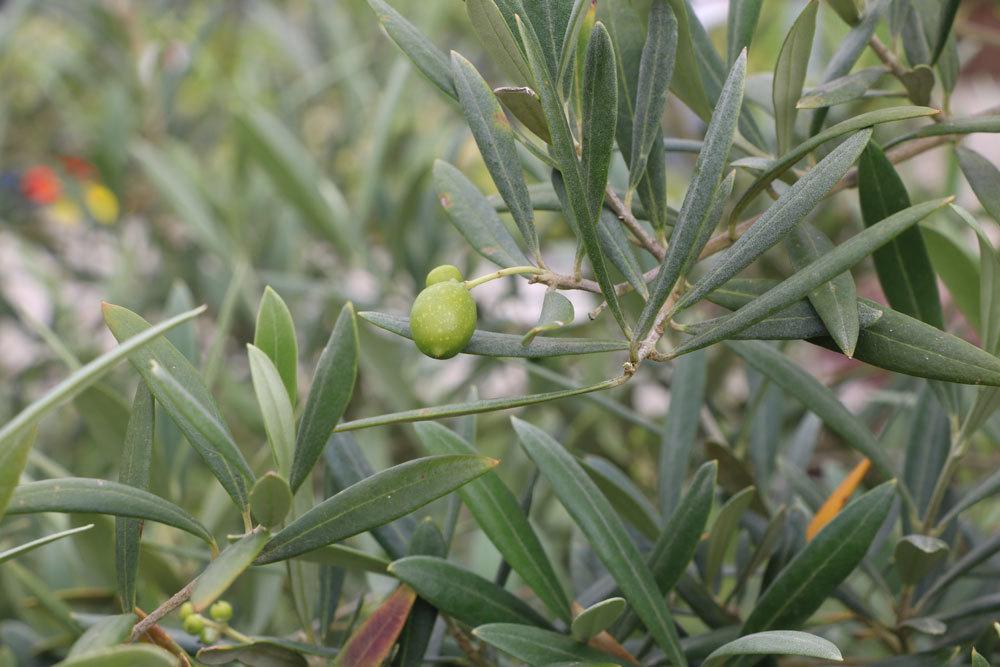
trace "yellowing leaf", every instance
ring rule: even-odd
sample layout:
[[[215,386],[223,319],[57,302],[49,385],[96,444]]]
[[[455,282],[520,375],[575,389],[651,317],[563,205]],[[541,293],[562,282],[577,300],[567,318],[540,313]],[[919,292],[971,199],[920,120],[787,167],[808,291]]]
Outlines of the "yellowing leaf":
[[[830,495],[814,516],[807,528],[806,539],[810,541],[840,512],[863,480],[870,467],[871,463],[868,458],[864,458],[844,479]]]

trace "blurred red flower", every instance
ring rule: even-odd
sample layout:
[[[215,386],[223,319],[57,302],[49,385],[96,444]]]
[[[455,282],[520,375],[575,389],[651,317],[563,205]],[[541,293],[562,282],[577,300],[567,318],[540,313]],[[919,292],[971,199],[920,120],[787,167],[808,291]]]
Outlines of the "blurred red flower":
[[[36,204],[44,205],[53,203],[58,199],[61,193],[61,187],[59,179],[53,170],[45,166],[37,166],[27,169],[22,175],[20,181],[20,189],[25,198]]]

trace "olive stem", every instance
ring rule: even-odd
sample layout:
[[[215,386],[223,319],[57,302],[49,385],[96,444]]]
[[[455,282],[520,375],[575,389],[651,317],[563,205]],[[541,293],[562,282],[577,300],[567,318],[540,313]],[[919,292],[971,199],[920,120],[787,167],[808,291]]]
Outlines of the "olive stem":
[[[545,273],[545,270],[534,266],[516,266],[503,269],[464,282],[464,286],[470,290],[479,285],[504,277],[514,275],[539,275]]]

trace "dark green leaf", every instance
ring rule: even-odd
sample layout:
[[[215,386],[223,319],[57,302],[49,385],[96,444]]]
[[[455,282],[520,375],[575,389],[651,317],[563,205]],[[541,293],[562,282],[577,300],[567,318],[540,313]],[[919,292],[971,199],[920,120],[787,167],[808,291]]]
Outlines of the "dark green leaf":
[[[550,627],[546,620],[519,598],[488,580],[443,559],[427,556],[411,556],[392,562],[389,567],[389,572],[414,589],[420,597],[428,601],[441,612],[473,627],[487,623],[517,623],[545,627]]]
[[[698,430],[700,415],[704,400],[707,377],[707,356],[702,352],[695,352],[680,359],[675,363],[671,383],[670,401],[660,444],[658,463],[658,487],[659,509],[662,517],[671,517],[680,500],[683,482],[686,477],[693,448]]]
[[[291,648],[265,640],[254,638],[250,643],[234,644],[219,644],[198,649],[197,656],[199,663],[209,665],[225,665],[237,663],[257,667],[307,667],[308,663],[305,657]]]
[[[894,553],[895,568],[904,584],[914,584],[920,581],[940,560],[946,556],[949,550],[948,544],[937,538],[916,534],[904,536],[897,542]]]
[[[260,477],[254,485],[250,494],[250,507],[253,518],[263,525],[268,528],[275,528],[281,524],[292,508],[293,504],[293,495],[287,481],[277,473],[270,471]]]
[[[530,264],[510,232],[497,215],[494,208],[473,184],[456,167],[437,159],[433,166],[434,185],[439,201],[452,222],[474,250],[501,267],[523,266]]]
[[[119,471],[119,482],[144,490],[148,490],[152,460],[152,449],[155,430],[154,421],[154,401],[145,383],[140,383],[136,391],[126,432]],[[116,516],[115,525],[115,557],[118,593],[124,610],[130,611],[135,607],[136,580],[138,572],[142,521]]]
[[[934,273],[923,237],[919,228],[910,228],[873,254],[875,265],[879,280],[889,302],[895,310],[924,321],[938,328],[943,328],[943,316]],[[876,143],[869,143],[859,161],[859,198],[865,226],[870,227],[889,216],[910,206],[910,199],[896,170]]]
[[[686,665],[670,612],[663,598],[657,594],[655,580],[607,500],[575,459],[558,443],[542,431],[526,422],[513,417],[512,422],[524,449],[536,464],[561,502],[587,537],[598,556],[608,569],[633,609],[649,630],[656,642],[676,665]]]
[[[545,294],[541,311],[537,325],[533,327],[522,337],[522,346],[528,346],[537,335],[544,332],[554,331],[572,324],[574,317],[574,309],[572,304],[567,298],[557,291],[550,289]]]
[[[86,525],[54,533],[0,552],[0,563],[14,558],[55,541],[92,529],[95,524],[88,524]]]
[[[582,152],[580,164],[580,171],[584,186],[588,222],[596,227],[604,199],[615,136],[618,108],[618,89],[616,65],[613,46],[609,34],[602,23],[597,23],[590,37],[585,61],[581,94],[582,98]]]
[[[286,304],[278,294],[270,286],[266,286],[258,308],[254,334],[254,345],[270,358],[274,365],[288,394],[289,402],[294,406],[297,399],[297,378],[298,350],[294,322]]]
[[[480,626],[472,633],[480,640],[529,665],[550,665],[560,663],[595,665],[617,664],[622,665],[628,664],[587,645],[579,643],[570,637],[539,628],[515,624],[496,623]]]
[[[360,481],[314,507],[277,533],[266,546],[257,561],[263,563],[279,561],[334,543],[392,521],[452,491],[493,468],[499,461],[483,457],[457,456],[438,456],[413,460],[400,464]]]
[[[475,518],[477,524],[495,546],[503,558],[556,616],[566,621],[570,620],[570,609],[565,592],[535,532],[514,496],[496,473],[491,471],[460,488],[458,492],[464,503]],[[416,431],[422,445],[433,454],[472,455],[477,450],[464,439],[454,432],[434,422],[416,424]]]
[[[584,469],[622,518],[651,540],[655,540],[659,532],[659,521],[656,511],[651,504],[624,472],[605,459],[600,457],[589,455],[581,461]]]
[[[0,441],[0,518],[2,518],[18,484],[22,473],[26,465],[30,451],[35,441],[37,430],[33,425],[19,433],[11,430]]]
[[[883,146],[886,150],[904,142],[916,139],[935,136],[944,136],[953,134],[960,135],[976,133],[1000,133],[1000,115],[985,115],[976,117],[962,118],[934,124],[921,127],[919,130],[899,136],[888,142]]]
[[[938,19],[937,34],[929,64],[933,65],[937,63],[945,49],[959,5],[959,0],[942,0],[940,13]]]
[[[650,8],[646,40],[640,61],[632,134],[632,141],[629,159],[629,190],[634,189],[645,174],[648,155],[661,133],[661,122],[673,73],[678,36],[677,20],[666,0],[654,0]]]
[[[976,195],[984,210],[996,220],[1000,222],[1000,172],[994,164],[978,152],[962,146],[957,146],[955,150],[959,165],[966,179]]]
[[[104,617],[89,627],[74,643],[70,648],[67,659],[75,658],[91,652],[107,648],[125,642],[138,618],[133,612],[123,614]]]
[[[501,196],[507,204],[517,227],[532,253],[538,257],[538,242],[531,203],[516,146],[515,137],[508,120],[492,90],[473,65],[454,50],[451,55],[453,80],[465,118],[472,132],[488,170]]]
[[[294,493],[306,479],[322,452],[323,448],[343,414],[353,393],[357,372],[359,351],[355,313],[352,304],[348,303],[341,310],[329,339],[319,359],[298,431],[289,480],[290,487]]]
[[[167,501],[146,491],[127,485],[104,480],[72,477],[46,480],[23,484],[16,489],[8,509],[8,515],[46,512],[81,513],[95,513],[155,521],[181,529],[214,546],[214,541],[209,531],[187,512]]]
[[[565,338],[534,336],[528,345],[522,344],[523,336],[477,330],[462,353],[496,357],[511,357],[534,358],[619,351],[627,348],[627,343],[623,341],[600,340],[580,338]],[[358,315],[363,319],[381,328],[412,340],[409,324],[409,318],[385,313],[371,312],[363,312]]]
[[[563,46],[573,9],[573,0],[550,0],[546,2],[511,0],[511,4],[520,11],[519,18],[527,20],[539,42],[541,59],[548,69],[549,77],[555,82],[559,82],[559,69],[562,58]]]
[[[945,572],[941,574],[923,594],[916,604],[918,608],[944,591],[955,581],[980,564],[990,558],[1000,550],[1000,533],[996,533],[977,544],[949,567]]]
[[[110,647],[87,652],[67,659],[59,663],[59,667],[176,667],[177,661],[175,656],[161,648],[147,644],[136,644]]]
[[[889,512],[895,484],[887,482],[865,494],[848,505],[799,552],[782,570],[760,597],[742,629],[744,635],[776,628],[792,628],[802,625],[819,607],[830,594],[860,563]]]
[[[752,486],[744,489],[730,498],[721,508],[709,532],[704,573],[704,579],[707,586],[711,589],[715,589],[715,581],[721,571],[722,565],[733,539],[736,537],[742,517],[756,496],[756,489]]]
[[[252,344],[247,344],[247,350],[252,381],[275,467],[284,477],[289,474],[294,454],[295,428],[293,408],[278,371],[268,355]]]

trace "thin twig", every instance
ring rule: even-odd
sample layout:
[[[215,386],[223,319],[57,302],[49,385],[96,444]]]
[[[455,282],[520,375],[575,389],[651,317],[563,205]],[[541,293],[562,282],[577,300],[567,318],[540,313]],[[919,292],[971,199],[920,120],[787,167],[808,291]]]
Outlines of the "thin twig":
[[[618,196],[614,189],[609,186],[606,190],[605,200],[609,207],[632,233],[643,247],[653,255],[658,261],[662,261],[666,253],[665,248],[650,235],[646,231],[637,220],[631,211]]]
[[[131,635],[131,640],[135,641],[167,615],[182,605],[185,601],[189,599],[197,580],[195,579],[188,583],[170,598],[162,604],[134,626]]]

